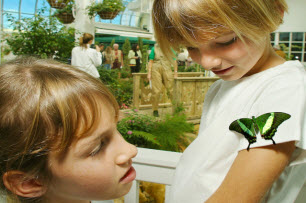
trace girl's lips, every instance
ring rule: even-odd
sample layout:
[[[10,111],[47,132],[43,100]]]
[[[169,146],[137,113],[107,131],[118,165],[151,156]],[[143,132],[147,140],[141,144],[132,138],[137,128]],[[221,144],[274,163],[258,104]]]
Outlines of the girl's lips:
[[[131,166],[130,168],[126,173],[120,180],[121,183],[128,183],[133,181],[136,177],[136,173],[135,169]]]
[[[218,70],[212,70],[213,73],[217,75],[224,75],[225,74],[234,68],[234,66],[231,66],[231,67],[221,70],[216,71]]]

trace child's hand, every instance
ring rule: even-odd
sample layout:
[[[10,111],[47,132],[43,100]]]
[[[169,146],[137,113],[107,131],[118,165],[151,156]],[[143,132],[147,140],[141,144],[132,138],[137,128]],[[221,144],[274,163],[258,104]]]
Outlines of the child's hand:
[[[151,78],[151,75],[150,71],[147,75],[147,78],[150,82]]]

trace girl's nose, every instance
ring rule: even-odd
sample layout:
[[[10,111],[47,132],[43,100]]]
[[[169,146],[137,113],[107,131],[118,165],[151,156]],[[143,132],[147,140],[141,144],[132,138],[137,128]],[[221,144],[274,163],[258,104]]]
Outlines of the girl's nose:
[[[203,67],[207,70],[211,70],[212,68],[219,67],[221,64],[221,58],[220,58],[217,56],[213,54],[209,54],[201,52],[200,58],[201,56],[200,62]]]
[[[119,146],[120,148],[121,154],[120,152],[116,158],[116,164],[120,165],[127,164],[127,163],[130,164],[131,159],[137,155],[138,151],[136,147],[136,146],[133,145],[125,141],[123,137],[120,135],[121,138],[119,139],[122,139],[121,146]]]

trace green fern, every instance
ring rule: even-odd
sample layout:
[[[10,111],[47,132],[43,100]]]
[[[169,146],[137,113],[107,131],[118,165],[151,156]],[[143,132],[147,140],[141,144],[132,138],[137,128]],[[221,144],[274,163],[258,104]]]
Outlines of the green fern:
[[[176,114],[172,115],[167,115],[163,120],[156,119],[151,116],[135,113],[137,112],[130,113],[118,123],[117,129],[123,136],[128,142],[140,147],[170,151],[180,151],[179,144],[182,146],[187,146],[188,144],[184,134],[187,132],[193,132],[194,128],[193,124],[187,123],[186,117],[181,110],[178,109]]]
[[[186,132],[193,132],[195,127],[191,124],[187,122],[186,116],[183,114],[175,114],[174,116],[168,115],[166,116],[165,120],[159,122],[156,126],[157,127],[153,129],[151,133],[157,136],[157,139],[161,145],[160,149],[168,151],[179,151],[178,142],[178,141],[182,142],[182,138]]]
[[[149,142],[154,143],[152,144],[160,145],[160,144],[157,140],[156,136],[153,135],[153,134],[141,131],[133,131],[133,135],[137,137],[141,137],[148,141]]]
[[[129,131],[133,134],[126,134],[122,136],[129,142],[132,143],[138,147],[141,147],[155,149],[159,149],[160,147],[160,145],[156,138],[153,134],[142,131],[137,131],[133,130],[135,131]]]

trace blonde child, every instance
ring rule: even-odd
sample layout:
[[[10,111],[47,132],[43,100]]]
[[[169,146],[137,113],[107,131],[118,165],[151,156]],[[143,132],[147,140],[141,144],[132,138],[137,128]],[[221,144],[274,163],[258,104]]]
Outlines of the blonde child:
[[[111,66],[113,62],[112,53],[112,49],[109,45],[103,53],[104,57],[105,57],[105,61],[104,65],[107,70],[111,70]]]
[[[116,125],[118,117],[118,106],[116,100],[101,82],[84,72],[50,60],[39,60],[32,58],[22,58],[0,66],[0,173],[1,179],[0,183],[1,191],[14,202],[83,203],[88,203],[92,200],[104,200],[113,199],[125,195],[129,190],[136,174],[132,166],[132,159],[137,153],[136,147],[126,142],[117,130]]]
[[[303,130],[305,123],[306,74],[303,65],[298,61],[286,61],[275,53],[270,43],[270,33],[277,29],[287,8],[285,0],[155,0],[153,7],[153,21],[156,38],[162,50],[170,59],[172,53],[171,48],[178,50],[181,45],[186,46],[192,59],[221,78],[211,86],[205,98],[200,128],[198,137],[185,151],[177,168],[170,197],[172,203],[235,202],[273,202],[277,203],[306,202],[302,197],[300,192],[306,180],[306,136]]]

